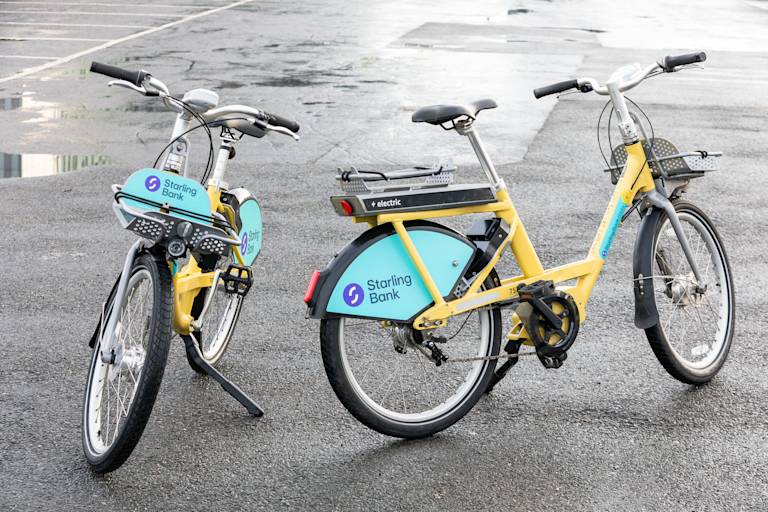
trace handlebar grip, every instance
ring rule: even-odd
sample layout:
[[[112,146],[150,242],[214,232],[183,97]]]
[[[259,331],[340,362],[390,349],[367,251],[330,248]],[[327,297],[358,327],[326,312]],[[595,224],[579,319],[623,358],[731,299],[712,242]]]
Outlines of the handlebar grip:
[[[278,115],[265,112],[266,120],[270,125],[283,127],[289,130],[294,133],[298,133],[300,129],[300,125],[296,122],[282,117]]]
[[[93,61],[91,64],[90,71],[96,73],[120,80],[125,80],[139,87],[148,75],[145,71],[132,71],[110,65]]]
[[[672,72],[679,66],[706,61],[707,57],[705,52],[696,52],[694,53],[685,54],[674,56],[665,56],[660,64],[666,72]]]
[[[569,89],[578,88],[578,82],[576,79],[561,82],[538,88],[533,91],[536,99],[539,99],[545,96],[562,92],[569,90]]]

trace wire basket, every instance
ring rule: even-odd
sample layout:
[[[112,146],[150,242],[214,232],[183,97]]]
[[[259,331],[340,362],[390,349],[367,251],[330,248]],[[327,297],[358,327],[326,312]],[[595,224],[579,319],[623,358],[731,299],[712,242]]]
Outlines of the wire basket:
[[[648,164],[654,176],[669,179],[688,179],[701,176],[708,171],[718,170],[721,152],[709,152],[700,150],[682,153],[668,140],[660,138],[653,138],[648,141],[643,141],[643,146]],[[611,166],[604,172],[610,172],[612,184],[617,184],[627,160],[627,153],[624,145],[620,144],[613,149],[611,156]]]

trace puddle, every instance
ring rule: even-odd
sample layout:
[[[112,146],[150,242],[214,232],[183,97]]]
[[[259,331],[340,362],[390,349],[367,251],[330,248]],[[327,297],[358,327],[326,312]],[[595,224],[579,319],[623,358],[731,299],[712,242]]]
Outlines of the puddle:
[[[0,98],[0,111],[11,111],[15,110],[26,111],[36,114],[36,117],[24,122],[37,122],[60,119],[63,117],[63,112],[59,105],[49,102],[41,101],[34,99],[34,93],[28,92],[21,95],[12,96],[4,98]]]
[[[17,97],[0,98],[0,110],[5,111],[15,110],[21,107],[23,103],[23,96],[15,96]]]
[[[512,9],[508,9],[507,14],[510,15],[522,14],[526,14],[531,12],[531,10],[526,8],[514,8]]]
[[[22,177],[23,178],[53,175],[80,170],[89,167],[111,164],[110,158],[102,155],[65,155],[43,154],[24,154],[4,153],[0,152],[0,178]]]

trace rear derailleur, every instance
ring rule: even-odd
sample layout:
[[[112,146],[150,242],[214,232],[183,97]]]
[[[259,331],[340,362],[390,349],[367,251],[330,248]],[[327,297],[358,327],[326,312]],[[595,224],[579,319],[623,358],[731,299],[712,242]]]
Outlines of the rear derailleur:
[[[436,366],[440,366],[449,359],[440,348],[437,344],[443,344],[447,342],[446,338],[442,336],[436,336],[428,333],[426,339],[422,332],[414,329],[408,325],[392,325],[390,327],[393,340],[393,346],[395,351],[401,354],[406,354],[409,346],[418,350],[435,363]]]

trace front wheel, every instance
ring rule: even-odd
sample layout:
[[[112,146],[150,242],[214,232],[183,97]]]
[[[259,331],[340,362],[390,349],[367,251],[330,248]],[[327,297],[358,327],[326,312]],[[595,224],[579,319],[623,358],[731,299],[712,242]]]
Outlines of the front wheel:
[[[144,252],[135,259],[120,311],[113,311],[112,315],[119,315],[114,332],[113,363],[105,363],[101,356],[101,343],[95,344],[85,391],[82,424],[82,439],[85,456],[96,473],[107,473],[120,467],[132,452],[139,440],[150,416],[163,376],[170,344],[173,301],[171,278],[167,263]]]
[[[660,321],[644,331],[656,357],[669,374],[680,381],[690,384],[704,384],[715,376],[726,360],[733,336],[735,319],[734,289],[730,267],[720,236],[711,221],[699,208],[688,202],[680,200],[673,202],[705,286],[699,287],[668,217],[663,213],[659,216],[652,246],[653,289],[654,303]]]
[[[420,438],[432,435],[452,425],[469,412],[486,390],[496,365],[496,359],[482,359],[498,355],[501,335],[501,317],[498,309],[490,308],[452,317],[448,325],[433,332],[433,336],[414,330],[407,323],[398,324],[377,320],[344,317],[323,320],[321,324],[321,345],[323,362],[330,383],[338,398],[349,412],[366,426],[383,434],[404,438]],[[436,354],[443,354],[449,360],[438,365]],[[490,276],[484,285],[491,288],[495,283]],[[469,363],[451,360],[477,358]]]

